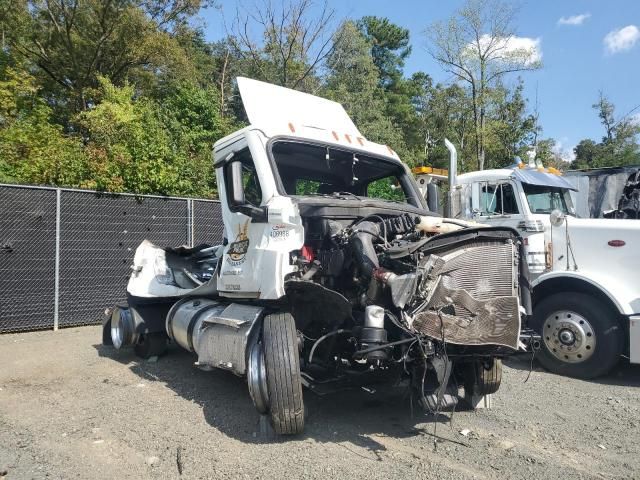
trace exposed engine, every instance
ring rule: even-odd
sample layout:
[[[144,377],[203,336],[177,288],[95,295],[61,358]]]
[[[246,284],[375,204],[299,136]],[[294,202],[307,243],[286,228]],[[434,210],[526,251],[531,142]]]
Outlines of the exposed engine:
[[[301,337],[303,368],[309,384],[356,376],[362,378],[364,372],[382,369],[409,378],[424,405],[432,409],[443,406],[447,385],[451,390],[456,369],[474,368],[484,357],[494,357],[517,349],[520,332],[520,290],[518,277],[521,245],[517,235],[508,229],[473,228],[462,222],[445,223],[438,217],[419,217],[404,214],[392,217],[372,216],[349,222],[320,218],[305,218],[305,246],[291,258],[299,267],[299,272],[287,278],[287,294]],[[449,403],[456,401],[456,395],[448,395]]]
[[[290,311],[295,320],[303,384],[321,394],[344,388],[381,382],[407,383],[423,406],[432,411],[455,405],[462,395],[470,400],[498,390],[501,366],[499,358],[518,349],[520,338],[520,312],[531,309],[520,237],[510,228],[491,228],[467,222],[406,214],[374,215],[354,220],[304,216],[305,245],[289,255],[296,271],[285,279],[286,293],[278,309]],[[146,345],[139,340],[160,328],[151,326],[156,318],[167,318],[160,327],[173,341],[198,355],[198,364],[204,368],[214,366],[248,376],[250,394],[259,410],[266,411],[268,403],[262,371],[262,350],[255,348],[256,320],[269,311],[269,307],[253,302],[230,303],[219,298],[208,279],[215,278],[220,248],[208,247],[162,249],[145,241],[137,252],[141,266],[146,258],[153,259],[153,269],[142,269],[129,286],[140,285],[162,292],[166,301],[148,304],[134,296],[128,297],[132,309],[116,309],[111,320],[113,344]]]

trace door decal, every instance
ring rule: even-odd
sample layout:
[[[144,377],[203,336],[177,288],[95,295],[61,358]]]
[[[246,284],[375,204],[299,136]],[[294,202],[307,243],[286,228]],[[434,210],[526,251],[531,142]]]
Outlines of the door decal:
[[[238,266],[243,265],[249,245],[248,230],[250,219],[243,224],[238,224],[238,232],[234,241],[229,245],[228,256],[228,263],[233,266]]]

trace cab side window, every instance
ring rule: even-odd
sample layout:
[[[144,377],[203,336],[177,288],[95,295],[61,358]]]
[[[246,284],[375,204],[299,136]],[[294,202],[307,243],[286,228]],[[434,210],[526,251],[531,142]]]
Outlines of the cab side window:
[[[483,215],[503,215],[518,214],[519,212],[515,192],[512,185],[508,183],[503,183],[495,185],[485,183],[482,186],[480,196],[480,210]]]
[[[246,202],[257,207],[261,205],[262,201],[262,193],[254,162],[249,149],[245,148],[235,153],[234,157],[234,161],[240,161],[242,165],[242,185]],[[227,178],[230,178],[230,174],[228,174]]]

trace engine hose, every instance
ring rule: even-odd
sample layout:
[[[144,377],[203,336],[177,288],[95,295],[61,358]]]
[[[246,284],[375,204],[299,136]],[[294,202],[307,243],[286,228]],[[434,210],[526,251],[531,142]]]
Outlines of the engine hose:
[[[353,356],[357,358],[363,357],[369,353],[380,350],[390,347],[412,342],[417,339],[413,338],[408,338],[392,342],[362,350],[356,351]]]
[[[352,236],[351,240],[356,260],[367,280],[371,278],[374,270],[379,267],[378,259],[372,241],[372,236],[380,236],[380,229],[376,223],[364,221],[360,223],[356,233]]]
[[[468,228],[470,225],[467,223],[457,221],[453,219],[447,218],[443,218],[442,221],[442,223],[447,223],[452,224],[463,227],[464,228]]]
[[[319,344],[327,338],[341,333],[351,333],[351,330],[347,329],[340,329],[333,331],[326,334],[317,339],[312,347],[310,352],[308,361],[310,365],[312,362],[313,356],[316,349]]]

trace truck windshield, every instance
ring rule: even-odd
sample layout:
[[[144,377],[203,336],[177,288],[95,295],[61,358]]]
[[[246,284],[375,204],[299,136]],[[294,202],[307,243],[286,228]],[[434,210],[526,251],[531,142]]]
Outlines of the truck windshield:
[[[336,198],[352,198],[365,197],[401,203],[407,203],[417,207],[422,206],[403,166],[396,162],[371,156],[358,152],[340,149],[334,147],[289,141],[279,141],[273,144],[271,151],[280,179],[287,195],[296,196],[324,196]]]
[[[547,214],[557,209],[564,213],[573,215],[574,211],[569,192],[567,189],[557,187],[534,185],[523,183],[522,186],[528,202],[531,213],[538,213]]]

